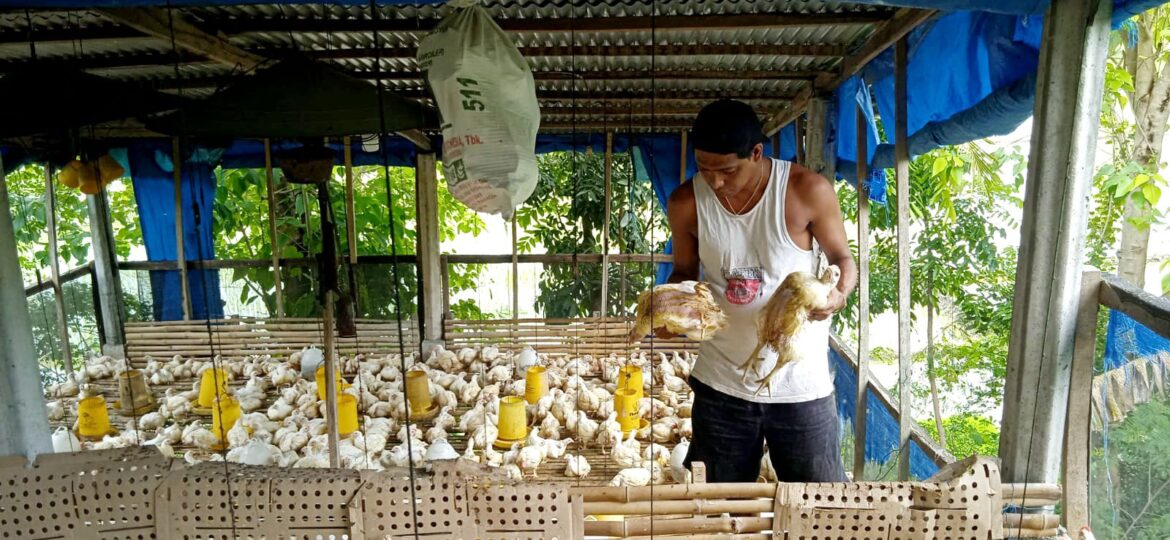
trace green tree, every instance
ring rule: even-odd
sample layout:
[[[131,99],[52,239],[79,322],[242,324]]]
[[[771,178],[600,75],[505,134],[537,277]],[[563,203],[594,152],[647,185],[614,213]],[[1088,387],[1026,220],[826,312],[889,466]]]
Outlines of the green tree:
[[[1107,443],[1101,438],[1093,452],[1090,493],[1092,498],[1091,513],[1093,532],[1101,539],[1121,538],[1143,540],[1164,539],[1170,537],[1170,434],[1170,405],[1163,401],[1153,401],[1138,407],[1122,422],[1109,427]]]

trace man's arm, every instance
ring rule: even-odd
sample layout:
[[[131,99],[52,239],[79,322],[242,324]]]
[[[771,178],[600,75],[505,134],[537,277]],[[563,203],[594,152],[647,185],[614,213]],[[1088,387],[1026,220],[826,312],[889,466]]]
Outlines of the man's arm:
[[[848,244],[837,196],[830,181],[814,173],[809,173],[804,179],[803,200],[811,210],[812,219],[809,226],[813,237],[820,246],[829,264],[838,266],[841,272],[840,280],[835,290],[830,292],[828,306],[824,309],[810,311],[809,318],[813,320],[825,320],[845,306],[846,299],[856,286],[858,270]]]
[[[673,270],[667,282],[676,283],[689,280],[699,280],[699,259],[697,233],[697,215],[692,182],[688,182],[682,185],[673,192],[667,202],[667,215],[672,236]]]

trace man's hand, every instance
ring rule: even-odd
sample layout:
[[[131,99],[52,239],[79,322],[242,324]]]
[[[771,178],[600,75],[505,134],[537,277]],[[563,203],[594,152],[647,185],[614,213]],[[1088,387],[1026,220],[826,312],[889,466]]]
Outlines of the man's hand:
[[[838,288],[834,288],[829,291],[826,307],[822,309],[810,310],[808,319],[818,321],[825,320],[845,306],[846,302],[846,297]]]

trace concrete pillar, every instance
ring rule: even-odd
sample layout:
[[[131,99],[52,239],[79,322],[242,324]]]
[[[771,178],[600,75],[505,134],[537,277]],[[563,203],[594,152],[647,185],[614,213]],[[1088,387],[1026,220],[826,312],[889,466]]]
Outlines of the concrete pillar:
[[[1054,0],[1047,12],[1038,71],[1036,99],[1015,292],[1000,449],[1004,482],[1058,482],[1083,261],[1083,252],[1093,161],[1101,104],[1112,3],[1105,0]]]
[[[119,358],[124,358],[124,320],[125,322],[122,290],[116,263],[116,255],[107,201],[104,193],[87,197],[94,261],[95,280],[97,287],[96,295],[98,302],[95,308],[101,312],[102,353]]]
[[[442,272],[440,261],[440,245],[436,159],[434,153],[419,153],[416,162],[416,191],[417,252],[418,259],[419,277],[421,281],[421,299],[423,335],[425,341],[436,342],[443,339],[443,316],[444,304]]]
[[[10,210],[9,199],[3,172],[3,164],[0,160],[0,305],[6,306],[4,314],[0,319],[0,456],[13,455],[24,455],[31,459],[38,454],[52,452],[52,447],[37,359],[33,343],[31,322],[24,290]]]

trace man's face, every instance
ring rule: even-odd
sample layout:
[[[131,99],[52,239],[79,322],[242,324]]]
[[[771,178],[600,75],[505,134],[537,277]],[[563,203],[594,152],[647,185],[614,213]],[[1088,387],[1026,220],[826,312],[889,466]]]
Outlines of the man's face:
[[[737,198],[743,191],[754,189],[759,173],[758,164],[763,155],[763,144],[756,144],[748,158],[740,158],[735,153],[725,154],[717,154],[695,149],[695,159],[700,173],[703,178],[720,197],[727,198]]]

